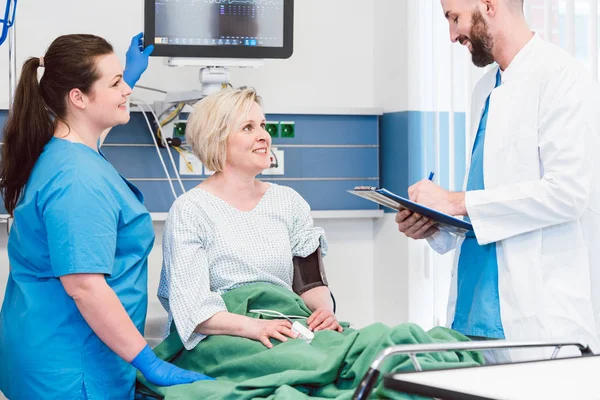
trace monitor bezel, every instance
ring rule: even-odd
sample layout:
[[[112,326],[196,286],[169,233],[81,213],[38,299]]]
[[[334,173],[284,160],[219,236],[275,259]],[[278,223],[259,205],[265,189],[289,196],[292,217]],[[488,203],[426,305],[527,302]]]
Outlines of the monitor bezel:
[[[290,57],[293,52],[293,42],[294,0],[284,0],[284,47],[233,46],[213,46],[191,45],[177,45],[159,44],[155,43],[155,0],[145,0],[144,5],[144,39],[145,45],[154,44],[154,50],[151,56],[168,57],[233,58],[268,59],[285,59]]]

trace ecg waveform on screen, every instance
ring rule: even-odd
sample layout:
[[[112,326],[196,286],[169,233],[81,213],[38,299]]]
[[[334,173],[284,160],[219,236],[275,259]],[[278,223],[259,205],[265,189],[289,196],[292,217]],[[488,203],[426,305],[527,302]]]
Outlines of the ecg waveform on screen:
[[[281,6],[284,4],[284,0],[190,0],[189,3],[202,3],[206,4],[227,5],[249,5],[265,7],[274,6]],[[157,0],[156,4],[176,3],[185,2],[180,0]]]
[[[233,5],[231,4],[239,5],[241,4],[246,5],[269,6],[274,6],[283,4],[283,0],[203,0],[202,2],[210,4],[224,4]]]

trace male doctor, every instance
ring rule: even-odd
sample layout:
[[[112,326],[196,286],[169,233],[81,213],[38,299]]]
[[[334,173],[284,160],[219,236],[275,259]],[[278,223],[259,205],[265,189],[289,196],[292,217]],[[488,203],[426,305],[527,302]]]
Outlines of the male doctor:
[[[452,215],[468,217],[475,230],[461,238],[438,230],[432,221],[406,211],[397,214],[398,229],[411,239],[427,239],[433,250],[442,253],[457,249],[447,318],[452,328],[474,339],[538,340],[577,339],[595,346],[600,320],[600,259],[596,249],[600,247],[600,197],[599,186],[600,86],[574,57],[530,31],[523,14],[523,0],[440,0],[449,26],[451,40],[469,48],[474,65],[481,67],[497,63],[476,85],[472,98],[472,132],[473,144],[464,192],[450,192],[425,179],[408,188],[411,200]],[[523,353],[510,352],[512,359],[523,359]]]

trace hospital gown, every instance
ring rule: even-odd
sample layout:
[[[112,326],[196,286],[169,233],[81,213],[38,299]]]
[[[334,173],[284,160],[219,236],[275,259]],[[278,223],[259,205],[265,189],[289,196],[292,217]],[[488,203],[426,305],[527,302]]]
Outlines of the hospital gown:
[[[242,285],[259,282],[277,285],[292,290],[293,256],[305,257],[312,254],[320,245],[324,255],[328,249],[323,229],[313,226],[309,205],[298,193],[288,187],[271,184],[263,197],[253,210],[246,212],[236,209],[218,197],[198,187],[179,197],[172,206],[165,227],[163,238],[163,252],[164,262],[157,296],[169,314],[168,333],[173,322],[186,349],[193,349],[205,336],[194,332],[196,327],[216,314],[227,309],[220,295]]]

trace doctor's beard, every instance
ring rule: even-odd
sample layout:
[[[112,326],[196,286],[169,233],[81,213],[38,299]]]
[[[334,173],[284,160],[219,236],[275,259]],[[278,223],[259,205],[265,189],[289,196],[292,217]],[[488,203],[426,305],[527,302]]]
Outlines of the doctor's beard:
[[[467,39],[471,42],[472,48],[472,61],[476,67],[484,67],[494,62],[494,58],[492,54],[493,43],[493,39],[489,33],[487,24],[479,10],[475,10],[472,15],[472,25],[469,38],[463,37],[463,39]]]

